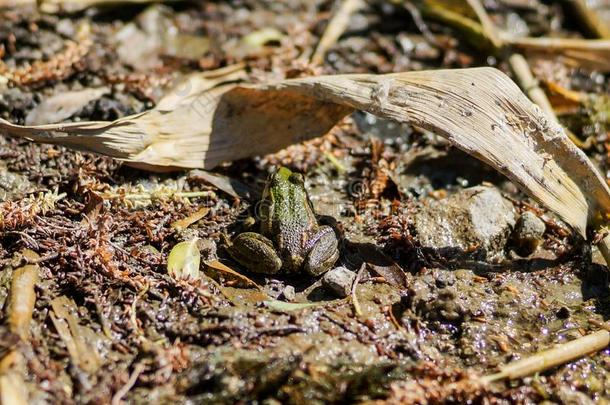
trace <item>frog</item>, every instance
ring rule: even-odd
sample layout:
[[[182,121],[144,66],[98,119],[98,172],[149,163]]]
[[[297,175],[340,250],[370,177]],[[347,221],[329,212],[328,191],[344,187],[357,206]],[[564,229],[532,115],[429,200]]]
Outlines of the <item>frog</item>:
[[[268,178],[260,202],[257,206],[257,213],[260,218],[260,232],[244,232],[237,235],[227,246],[228,253],[237,262],[251,272],[267,274],[289,274],[302,273],[317,277],[332,268],[339,256],[338,238],[333,228],[327,225],[320,225],[305,186],[304,176],[285,167],[278,167]]]

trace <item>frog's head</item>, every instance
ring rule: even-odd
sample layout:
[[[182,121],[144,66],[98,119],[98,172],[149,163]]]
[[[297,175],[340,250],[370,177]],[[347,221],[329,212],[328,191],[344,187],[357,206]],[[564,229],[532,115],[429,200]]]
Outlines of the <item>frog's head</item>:
[[[281,201],[301,199],[306,199],[305,183],[304,176],[285,167],[280,167],[270,175],[264,194],[264,198],[277,203]]]
[[[284,167],[279,167],[271,176],[271,181],[272,187],[283,188],[289,188],[293,187],[304,188],[304,178],[302,174],[292,171],[288,168]]]

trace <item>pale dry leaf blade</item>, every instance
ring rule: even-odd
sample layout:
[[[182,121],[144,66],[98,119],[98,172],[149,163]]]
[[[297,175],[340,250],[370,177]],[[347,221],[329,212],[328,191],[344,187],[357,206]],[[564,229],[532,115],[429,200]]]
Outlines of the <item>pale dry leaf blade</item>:
[[[413,72],[380,76],[360,75],[310,78],[284,82],[268,87],[272,89],[289,89],[318,98],[340,103],[400,122],[407,122],[433,131],[447,138],[457,147],[489,164],[515,182],[530,195],[555,212],[584,236],[589,215],[594,215],[597,211],[610,212],[610,194],[606,184],[585,155],[570,142],[559,125],[552,122],[527,98],[509,78],[497,70],[488,68]]]
[[[224,84],[219,77],[207,88],[205,82],[197,85],[203,91],[180,96],[162,104],[163,109],[156,109],[109,123],[78,123],[23,128],[0,120],[0,129],[8,134],[105,154],[130,162],[148,165],[209,169],[223,162],[273,152],[294,143],[322,135],[353,110],[360,109],[379,116],[429,129],[447,138],[456,146],[477,157],[506,175],[531,196],[556,213],[583,236],[591,217],[610,213],[610,193],[606,184],[583,153],[571,144],[560,126],[549,120],[519,89],[506,75],[493,68],[409,72],[386,75],[336,75],[287,80],[269,84],[248,85]]]

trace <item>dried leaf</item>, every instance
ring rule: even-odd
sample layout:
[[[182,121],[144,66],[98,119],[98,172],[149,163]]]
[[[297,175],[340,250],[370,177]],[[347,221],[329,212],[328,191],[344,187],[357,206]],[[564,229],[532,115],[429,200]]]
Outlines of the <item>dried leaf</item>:
[[[112,122],[98,122],[22,127],[0,120],[0,129],[7,134],[42,142],[55,143],[100,153],[138,164],[198,168],[211,168],[222,162],[271,152],[300,141],[324,134],[343,117],[357,109],[400,122],[406,122],[438,133],[460,148],[492,166],[510,178],[523,190],[555,213],[584,236],[588,222],[596,226],[605,221],[610,210],[610,192],[605,182],[585,155],[571,143],[559,125],[546,117],[506,75],[493,68],[425,71],[380,75],[363,74],[311,77],[250,86],[224,82],[221,77],[200,79],[195,91],[171,95],[171,103],[162,103],[153,110]]]
[[[168,273],[175,279],[198,279],[200,275],[200,270],[199,272],[201,254],[197,245],[199,238],[194,238],[192,240],[181,242],[173,247],[168,257],[167,265]]]
[[[203,207],[185,218],[177,221],[171,224],[171,227],[175,229],[185,229],[203,218],[207,215],[210,210],[208,207]]]
[[[255,282],[225,265],[217,260],[212,260],[205,263],[206,269],[206,275],[219,282],[227,281],[232,282],[231,287],[253,287],[262,291],[262,288]]]
[[[68,92],[58,94],[44,101],[28,113],[25,120],[27,125],[35,125],[60,122],[70,117],[79,111],[90,102],[98,99],[104,95],[109,93],[110,89],[106,87],[94,88]]]
[[[407,273],[393,260],[384,253],[380,248],[373,244],[367,243],[356,243],[352,245],[356,250],[359,257],[366,265],[374,273],[383,278],[390,284],[400,287],[409,287],[411,275]]]

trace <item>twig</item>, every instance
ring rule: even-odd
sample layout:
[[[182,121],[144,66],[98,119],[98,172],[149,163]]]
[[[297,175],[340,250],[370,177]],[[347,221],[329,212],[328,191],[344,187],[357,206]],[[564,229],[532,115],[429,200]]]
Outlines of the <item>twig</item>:
[[[150,286],[147,282],[141,291],[135,296],[131,305],[131,310],[130,319],[134,329],[136,335],[142,336],[143,334],[141,329],[138,324],[137,317],[137,304],[138,300],[142,298],[147,292]]]
[[[311,65],[321,65],[327,52],[337,41],[347,28],[351,15],[362,6],[361,0],[343,0],[339,8],[329,22],[327,27],[322,36],[310,60]]]
[[[593,35],[599,38],[610,39],[610,27],[593,11],[590,8],[585,0],[569,0],[568,3],[573,7],[582,23],[589,34]]]
[[[111,199],[136,200],[149,200],[167,198],[190,198],[207,197],[214,196],[214,192],[210,191],[183,192],[165,191],[159,191],[161,192],[143,193],[130,193],[126,194],[114,193],[107,193],[100,195],[104,199]]]
[[[137,381],[140,374],[144,371],[145,367],[142,363],[138,363],[135,367],[126,384],[119,390],[115,394],[112,399],[111,404],[114,405],[120,405],[124,396],[131,390]]]
[[[576,64],[604,72],[610,71],[610,40],[606,39],[555,38],[541,37],[515,37],[508,33],[502,33],[501,36],[504,41],[514,47],[529,52],[550,54],[556,57],[560,55],[564,57],[568,63]]]
[[[509,56],[508,60],[519,85],[532,101],[538,105],[545,113],[548,117],[558,123],[560,122],[545,92],[540,87],[523,55],[519,53],[513,53]],[[592,146],[593,138],[589,138],[587,141],[583,142],[573,133],[567,128],[563,127],[570,140],[578,147],[582,149],[587,149]]]
[[[509,64],[521,88],[527,93],[528,97],[542,109],[549,118],[558,123],[559,121],[553,108],[545,92],[539,86],[524,56],[515,52],[509,51],[507,56]],[[505,48],[505,44],[502,38],[499,34],[485,9],[479,0],[467,0],[481,22],[482,29],[484,34],[493,45],[497,52]],[[585,149],[591,146],[590,142],[582,142],[579,138],[566,128],[564,128],[568,136],[573,143],[581,149]]]
[[[525,58],[520,53],[515,53],[509,56],[509,62],[512,69],[518,79],[520,86],[526,93],[531,100],[535,103],[547,114],[556,121],[558,121],[551,104],[543,90],[539,87],[538,82],[535,78]]]
[[[521,378],[532,374],[541,372],[551,368],[571,361],[603,349],[610,343],[610,332],[604,329],[598,331],[558,346],[535,354],[529,357],[513,362],[501,367],[498,373],[482,377],[483,383],[488,383],[503,379],[512,379]]]
[[[347,170],[345,166],[330,152],[324,151],[324,155],[335,168],[339,173],[345,173]]]
[[[411,1],[407,0],[404,2],[404,6],[411,16],[417,28],[422,34],[429,43],[436,46],[440,46],[439,42],[435,36],[431,31],[426,23],[422,17],[420,10],[411,2]]]
[[[366,263],[363,263],[360,268],[356,276],[352,285],[351,291],[352,303],[354,307],[355,314],[359,317],[362,316],[362,312],[357,296],[357,287],[361,279],[363,274],[366,267]]]
[[[469,18],[463,16],[446,8],[423,3],[420,7],[421,12],[424,17],[433,19],[452,27],[463,34],[465,40],[473,47],[482,51],[496,53],[497,49],[486,35],[481,24]]]
[[[502,31],[501,36],[502,40],[509,43],[513,46],[531,50],[551,52],[555,52],[567,50],[575,50],[602,53],[608,53],[610,50],[610,39],[592,39],[570,38],[536,37],[517,37]]]
[[[504,46],[504,44],[499,35],[492,21],[487,13],[485,9],[479,0],[467,0],[467,2],[476,14],[482,26],[484,32],[486,36],[496,49],[499,50]]]

